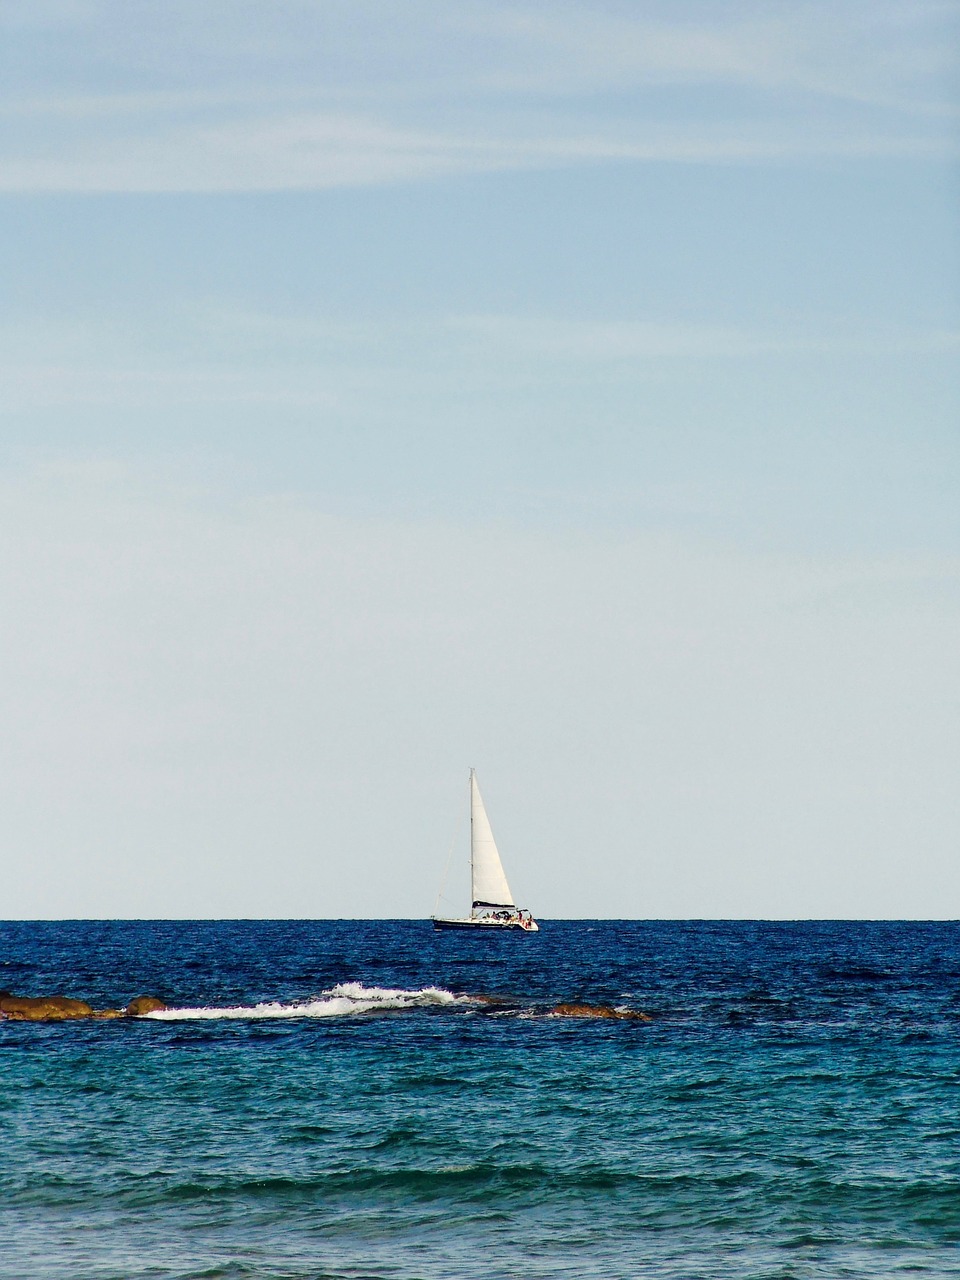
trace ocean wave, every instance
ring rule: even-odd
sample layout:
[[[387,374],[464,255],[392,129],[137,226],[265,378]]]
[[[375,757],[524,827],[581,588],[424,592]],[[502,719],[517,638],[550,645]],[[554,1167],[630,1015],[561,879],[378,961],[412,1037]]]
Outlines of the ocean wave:
[[[310,1000],[286,1003],[274,1001],[247,1006],[206,1006],[171,1008],[153,1011],[141,1016],[160,1021],[326,1018],[440,1006],[467,1005],[474,1003],[470,998],[434,986],[417,989],[367,987],[359,983],[349,982],[336,985]]]
[[[487,1196],[499,1201],[519,1193],[550,1193],[576,1196],[631,1191],[640,1198],[687,1197],[701,1194],[706,1181],[689,1174],[650,1174],[593,1163],[569,1169],[539,1160],[505,1164],[487,1159],[454,1164],[442,1164],[377,1166],[372,1156],[351,1168],[297,1175],[195,1177],[183,1182],[153,1175],[130,1179],[125,1186],[115,1183],[103,1194],[128,1206],[141,1208],[188,1202],[295,1204],[305,1202],[327,1202],[334,1197],[376,1196],[381,1194],[430,1199],[452,1196],[462,1201]],[[761,1184],[756,1172],[741,1172],[709,1179],[709,1186],[729,1193]]]

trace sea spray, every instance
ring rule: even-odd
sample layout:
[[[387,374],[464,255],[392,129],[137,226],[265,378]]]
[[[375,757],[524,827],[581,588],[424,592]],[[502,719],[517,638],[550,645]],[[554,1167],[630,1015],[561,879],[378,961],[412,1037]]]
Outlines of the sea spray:
[[[210,1006],[171,1008],[151,1011],[142,1016],[158,1021],[289,1019],[311,1018],[338,1018],[352,1015],[405,1010],[445,1005],[471,1005],[471,999],[436,987],[427,987],[416,990],[368,987],[356,982],[340,983],[314,999],[289,1003],[263,1002],[250,1006],[214,1007]]]

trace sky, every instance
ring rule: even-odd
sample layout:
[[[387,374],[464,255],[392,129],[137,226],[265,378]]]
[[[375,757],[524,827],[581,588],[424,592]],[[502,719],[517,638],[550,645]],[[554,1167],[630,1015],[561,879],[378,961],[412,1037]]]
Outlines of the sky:
[[[405,0],[37,0],[0,4],[0,912],[5,917],[427,917],[452,849],[448,908],[467,907],[467,770],[473,766],[518,900],[540,917],[960,918],[960,263],[957,0],[562,0],[546,3]]]

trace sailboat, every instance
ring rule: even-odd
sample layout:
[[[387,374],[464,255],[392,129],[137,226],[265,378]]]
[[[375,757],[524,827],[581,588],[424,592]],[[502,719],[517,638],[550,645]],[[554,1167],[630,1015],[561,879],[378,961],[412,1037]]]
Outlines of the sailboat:
[[[528,910],[517,908],[506,878],[477,782],[475,770],[471,769],[469,778],[471,831],[470,854],[472,891],[472,904],[470,916],[460,918],[444,918],[435,914],[432,918],[434,929],[511,929],[534,933],[540,928]]]

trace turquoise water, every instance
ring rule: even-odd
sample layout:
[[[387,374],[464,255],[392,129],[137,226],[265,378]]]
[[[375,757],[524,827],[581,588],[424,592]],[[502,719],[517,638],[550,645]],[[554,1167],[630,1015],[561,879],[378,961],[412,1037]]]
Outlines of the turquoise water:
[[[0,1275],[21,1279],[126,1280],[132,1277],[316,1280],[321,1277],[864,1277],[960,1275],[960,927],[952,923],[546,922],[538,936],[438,934],[421,922],[246,922],[0,923],[0,985],[24,995],[57,990],[109,1006],[152,991],[182,1011],[172,1018],[99,1023],[0,1025]],[[584,1000],[646,1010],[652,1022],[568,1020],[547,1014],[559,1000]]]

